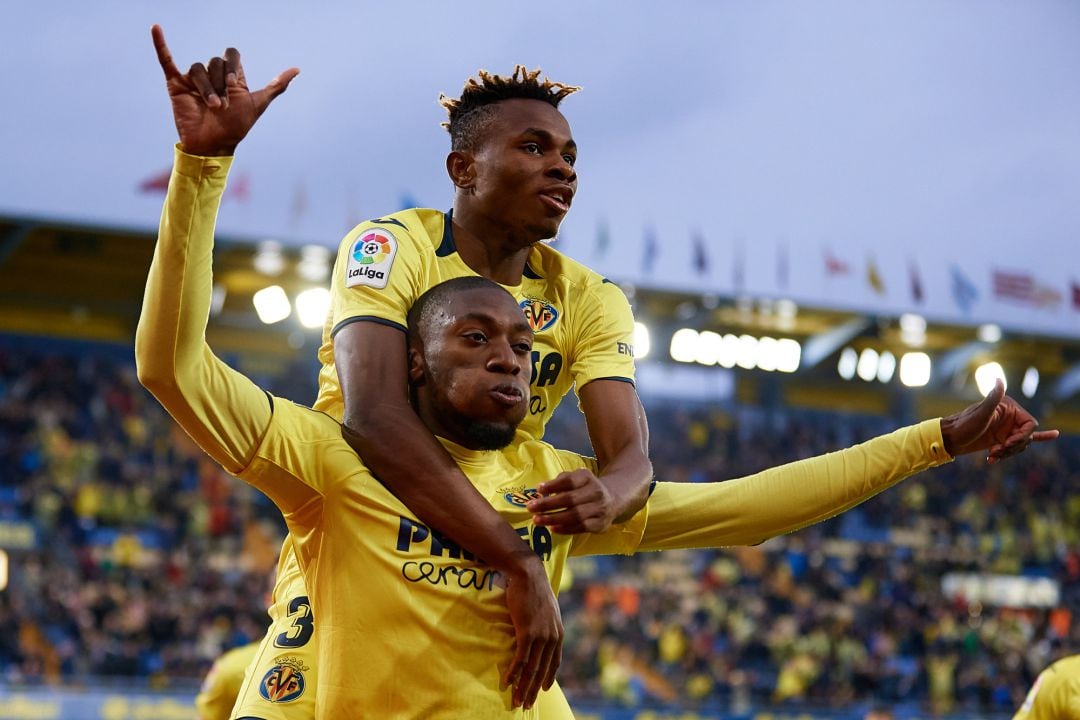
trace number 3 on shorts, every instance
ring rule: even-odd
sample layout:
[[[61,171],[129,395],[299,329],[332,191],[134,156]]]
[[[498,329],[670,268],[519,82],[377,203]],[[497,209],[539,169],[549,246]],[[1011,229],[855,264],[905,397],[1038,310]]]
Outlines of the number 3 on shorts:
[[[281,633],[275,638],[274,645],[280,648],[296,648],[305,645],[310,639],[314,630],[314,622],[308,596],[300,596],[292,599],[288,606],[288,617],[292,619],[293,623],[286,631]]]

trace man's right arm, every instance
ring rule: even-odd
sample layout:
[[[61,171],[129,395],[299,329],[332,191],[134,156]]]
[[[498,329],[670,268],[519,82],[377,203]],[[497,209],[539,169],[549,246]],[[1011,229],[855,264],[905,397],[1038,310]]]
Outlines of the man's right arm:
[[[205,334],[211,296],[213,239],[217,213],[234,149],[275,97],[284,91],[298,70],[286,70],[260,91],[249,92],[238,52],[232,47],[205,66],[198,62],[182,74],[173,61],[161,28],[155,24],[151,31],[157,57],[163,70],[180,141],[159,228],[159,236],[149,274],[136,335],[136,359],[139,378],[196,442],[226,469],[235,474],[249,463],[270,420],[269,398],[247,378],[231,369],[215,356],[206,343]]]
[[[193,439],[229,472],[236,474],[249,464],[271,419],[268,396],[247,378],[234,371],[214,355],[204,339],[211,295],[213,236],[217,210],[231,158],[205,158],[190,156],[177,149],[173,174],[161,218],[158,241],[148,276],[136,337],[136,362],[139,379]]]

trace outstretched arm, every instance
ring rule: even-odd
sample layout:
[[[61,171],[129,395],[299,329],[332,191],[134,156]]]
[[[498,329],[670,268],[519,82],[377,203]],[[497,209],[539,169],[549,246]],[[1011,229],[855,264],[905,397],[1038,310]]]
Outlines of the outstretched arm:
[[[1005,393],[1001,383],[982,401],[942,420],[929,420],[840,451],[773,468],[751,476],[708,484],[657,483],[648,503],[648,519],[637,551],[751,545],[813,524],[850,509],[913,474],[944,463],[961,454],[986,450],[991,463],[1023,451],[1032,442],[1043,442],[1057,438],[1057,430],[1037,431],[1035,419]],[[612,551],[612,545],[600,536],[582,536],[575,541],[573,554],[598,554]]]
[[[657,483],[648,504],[649,517],[638,551],[752,545],[808,526],[839,514],[863,502],[914,473],[948,462],[953,458],[945,451],[938,420],[932,420],[887,434],[847,449],[769,469],[750,476],[714,483]]]
[[[269,397],[248,379],[230,368],[215,356],[206,343],[205,334],[211,296],[213,235],[217,212],[231,157],[194,157],[177,149],[174,169],[160,223],[158,242],[150,270],[136,336],[136,357],[139,379],[199,445],[233,474],[248,465],[270,420]],[[236,50],[225,51],[234,61],[228,68],[229,82],[223,74],[208,86],[223,92],[226,81],[232,103],[209,102],[205,93],[195,91],[208,77],[205,71],[180,74],[172,60],[159,26],[152,30],[155,47],[166,78],[182,146],[206,153],[233,149],[271,99],[271,90],[248,93]],[[211,60],[211,68],[226,66]]]

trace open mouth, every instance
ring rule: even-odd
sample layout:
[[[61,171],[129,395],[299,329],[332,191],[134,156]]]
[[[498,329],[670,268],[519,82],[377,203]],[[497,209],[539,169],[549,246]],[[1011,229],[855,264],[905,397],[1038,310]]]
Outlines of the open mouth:
[[[542,192],[540,196],[545,203],[561,213],[565,213],[569,210],[572,199],[572,194],[567,190],[557,190],[553,189]]]

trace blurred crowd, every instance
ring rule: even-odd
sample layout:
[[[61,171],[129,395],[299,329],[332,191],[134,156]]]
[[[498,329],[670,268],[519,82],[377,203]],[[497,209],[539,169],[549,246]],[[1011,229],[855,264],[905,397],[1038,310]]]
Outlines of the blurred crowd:
[[[574,560],[570,585],[561,595],[567,639],[559,681],[570,696],[633,706],[675,700],[691,707],[737,707],[759,701],[837,706],[866,701],[916,702],[937,712],[967,708],[1014,709],[1037,672],[1061,653],[1080,650],[1080,630],[1072,617],[1080,607],[1080,441],[1066,438],[994,467],[968,458],[909,480],[841,517],[755,547]],[[261,637],[266,624],[264,603],[284,523],[266,498],[220,470],[197,449],[139,385],[129,362],[92,355],[0,351],[0,542],[11,558],[10,584],[0,598],[0,679],[6,683],[138,679],[161,687],[196,682],[219,652]],[[658,479],[685,482],[719,481],[853,444],[896,427],[895,420],[749,408],[679,407],[648,403],[654,464]],[[1007,605],[946,594],[942,580],[953,572],[1051,579],[1060,590],[1057,602],[1042,608],[1015,599]],[[573,412],[560,412],[548,436],[559,446],[582,449],[583,424]],[[274,391],[310,403],[310,386],[296,393],[279,386]],[[17,548],[32,525],[32,548]]]

